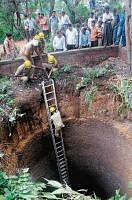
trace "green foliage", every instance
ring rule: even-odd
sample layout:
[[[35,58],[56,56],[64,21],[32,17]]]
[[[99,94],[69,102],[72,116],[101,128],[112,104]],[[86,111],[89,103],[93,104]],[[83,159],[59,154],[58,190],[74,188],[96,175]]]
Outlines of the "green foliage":
[[[108,69],[105,67],[101,67],[103,68],[93,68],[95,69],[90,68],[84,69],[83,77],[88,79],[91,80],[95,80],[93,79],[99,78],[108,74]]]
[[[86,6],[82,3],[78,4],[79,5],[75,8],[76,16],[76,20],[81,19],[82,22],[83,20],[83,22],[87,20],[90,13],[90,11],[87,6]]]
[[[53,75],[52,76],[54,80],[56,80],[60,79],[60,78],[63,74],[67,74],[71,72],[71,66],[67,64],[66,64],[61,68],[59,68],[54,71],[53,70]]]
[[[95,98],[96,94],[98,90],[98,87],[94,85],[92,85],[90,89],[85,91],[84,92],[83,97],[84,95],[85,102],[88,106],[92,106],[91,105],[93,102]]]
[[[112,84],[109,86],[109,90],[114,92],[115,94],[118,98],[121,103],[119,107],[119,114],[126,112],[127,112],[127,111],[132,109],[132,80],[130,79],[120,79],[118,83],[116,84]]]
[[[32,181],[28,168],[26,169],[22,169],[17,176],[7,176],[5,172],[1,171],[0,172],[0,197],[6,200],[13,200],[17,199],[26,200],[48,199],[64,199],[64,197],[69,196],[71,200],[74,199],[83,200],[87,199],[91,199],[89,196],[89,198],[79,193],[74,191],[67,185],[64,187],[63,185],[56,181],[52,181],[50,180],[44,179],[44,183],[40,182],[39,183],[35,182]]]
[[[8,77],[4,76],[0,76],[0,100],[1,104],[0,109],[0,117],[8,119],[8,121],[12,124],[14,124],[16,121],[17,117],[21,117],[25,114],[20,114],[20,110],[18,108],[14,107],[15,100],[14,99],[12,87],[12,79]]]
[[[116,190],[116,192],[115,196],[112,197],[108,200],[128,200],[127,195],[122,195],[120,194],[120,190]]]
[[[53,42],[51,41],[46,41],[46,51],[47,53],[52,52],[54,51],[53,46]]]
[[[107,67],[100,68],[96,68],[92,69],[93,68],[87,68],[87,69],[85,68],[83,72],[83,77],[82,77],[80,82],[76,85],[76,90],[80,90],[82,88],[86,87],[90,84],[92,84],[95,79],[105,76],[109,73],[109,66],[105,66]]]

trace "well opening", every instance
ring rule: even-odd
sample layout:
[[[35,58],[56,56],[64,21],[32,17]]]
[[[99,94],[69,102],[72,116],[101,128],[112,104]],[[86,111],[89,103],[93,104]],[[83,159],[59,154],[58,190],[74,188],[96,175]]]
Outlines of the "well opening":
[[[129,150],[131,151],[129,144],[126,144],[126,141],[118,137],[118,131],[110,125],[97,120],[89,120],[85,122],[79,122],[71,123],[66,126],[63,132],[64,139],[66,151],[68,162],[71,186],[74,190],[83,189],[88,189],[88,194],[92,194],[95,192],[97,196],[102,197],[100,198],[105,199],[111,196],[115,193],[115,190],[120,188],[123,193],[126,189],[124,184],[127,180],[129,175],[127,174],[129,170],[130,172],[132,159],[130,155],[124,153]],[[19,165],[22,167],[27,166],[31,169],[31,173],[34,179],[42,180],[44,176],[45,178],[59,180],[58,175],[55,156],[52,143],[51,137],[49,133],[45,135],[41,133],[31,141],[25,148],[22,155]],[[127,161],[124,163],[124,159]]]

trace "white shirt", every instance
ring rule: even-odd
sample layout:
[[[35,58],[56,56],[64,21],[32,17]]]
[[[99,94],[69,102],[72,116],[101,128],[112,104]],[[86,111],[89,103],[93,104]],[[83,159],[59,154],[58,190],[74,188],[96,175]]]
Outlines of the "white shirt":
[[[91,18],[91,16],[88,20],[88,26],[91,30],[91,24],[94,19],[95,18]]]
[[[61,50],[61,48],[64,52],[66,50],[65,41],[65,37],[64,36],[58,37],[59,36],[55,36],[53,40],[53,46],[54,50]]]
[[[68,15],[65,14],[64,16],[61,16],[60,20],[60,24],[61,26],[71,24],[71,22]]]
[[[35,20],[31,18],[30,20],[28,17],[27,22],[29,30],[31,30],[35,29]]]
[[[68,28],[66,31],[66,40],[68,45],[76,45],[77,43],[78,32],[76,32],[78,31],[74,28],[73,27],[71,32]]]
[[[109,14],[105,13],[103,15],[103,19],[102,20],[104,23],[108,20],[113,20],[114,18],[112,13],[107,13]]]

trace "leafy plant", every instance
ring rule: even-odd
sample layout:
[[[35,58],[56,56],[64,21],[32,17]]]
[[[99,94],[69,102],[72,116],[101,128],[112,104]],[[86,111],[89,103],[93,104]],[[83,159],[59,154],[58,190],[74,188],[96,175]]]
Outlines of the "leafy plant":
[[[84,91],[84,94],[83,94],[85,101],[85,103],[89,106],[92,104],[95,98],[98,88],[98,87],[94,85],[95,86],[90,86],[92,87],[88,90],[90,91]]]
[[[92,79],[92,80],[96,78],[98,78],[104,76],[108,73],[108,69],[105,67],[101,68],[93,68],[95,69],[90,68],[84,69],[83,77],[84,77],[90,80]]]
[[[128,200],[126,193],[125,195],[121,195],[120,192],[120,190],[116,190],[116,195],[110,198],[109,200]]]
[[[118,83],[116,84],[112,84],[109,86],[109,90],[114,92],[116,96],[117,96],[120,102],[121,102],[118,110],[120,114],[132,109],[132,80],[130,79],[120,79]]]
[[[54,80],[58,80],[63,74],[69,74],[67,73],[71,72],[71,66],[67,64],[65,65],[61,68],[59,68],[54,71],[53,70],[53,75],[52,76]]]
[[[21,199],[25,200],[46,199],[63,199],[67,196],[68,197],[72,200],[73,199],[84,200],[89,198],[85,196],[74,191],[67,185],[65,187],[60,183],[59,182],[50,180],[44,179],[44,182],[38,183],[32,181],[29,171],[28,167],[27,169],[24,169],[20,170],[18,175],[12,176],[7,176],[5,172],[1,171],[0,172],[0,195],[6,200],[14,200]],[[89,199],[91,199],[90,196]]]

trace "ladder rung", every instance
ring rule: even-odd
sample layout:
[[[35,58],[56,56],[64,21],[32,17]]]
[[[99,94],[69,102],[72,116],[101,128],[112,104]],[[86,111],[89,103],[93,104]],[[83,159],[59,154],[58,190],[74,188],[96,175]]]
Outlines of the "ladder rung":
[[[61,148],[62,148],[63,151],[63,147],[61,146],[58,147],[56,147],[57,150]]]
[[[49,84],[51,85],[44,86],[45,88],[53,86],[53,84]]]
[[[62,141],[58,142],[57,141],[56,145],[62,144]]]
[[[55,101],[55,98],[50,98],[52,99],[48,99],[47,102],[48,102],[54,99]]]
[[[66,171],[67,172],[66,168],[64,167],[65,168],[60,168],[61,173],[62,172]]]
[[[61,173],[61,176],[67,175],[67,171],[65,171]]]
[[[65,158],[64,157],[60,159],[59,158],[59,162],[64,161],[65,163]]]
[[[56,152],[59,153],[63,152],[63,148],[62,150]],[[63,153],[63,155],[64,155],[64,154]]]
[[[46,95],[54,93],[54,91],[46,93],[45,92]]]
[[[63,175],[62,176],[63,179],[68,179],[68,178],[67,174]]]
[[[64,164],[62,165],[60,165],[61,170],[63,168],[67,169],[66,168],[66,165]]]
[[[63,156],[63,159],[65,159],[64,156],[64,154],[60,154],[62,155],[58,155],[58,159],[59,158]]]
[[[65,161],[61,161],[63,162],[60,162],[60,164],[61,166],[64,162],[65,164],[66,165]]]

